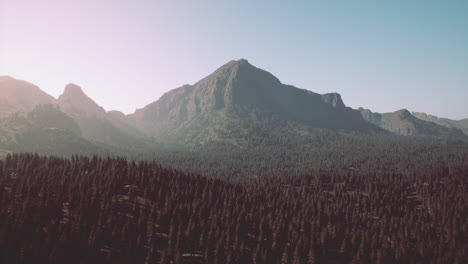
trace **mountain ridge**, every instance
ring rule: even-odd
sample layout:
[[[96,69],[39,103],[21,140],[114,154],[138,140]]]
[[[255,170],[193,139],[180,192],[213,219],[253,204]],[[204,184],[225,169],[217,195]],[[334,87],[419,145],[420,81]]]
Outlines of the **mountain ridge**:
[[[441,136],[446,138],[466,140],[467,138],[465,134],[461,130],[457,128],[441,126],[435,123],[419,119],[408,111],[407,109],[401,109],[394,112],[386,113],[374,113],[367,109],[361,108],[358,109],[364,119],[377,126],[399,135],[408,136],[427,136],[434,137]]]
[[[83,137],[93,142],[97,142],[116,147],[137,145],[142,146],[148,138],[153,138],[195,144],[227,140],[235,145],[244,144],[253,131],[269,134],[282,129],[277,125],[285,120],[292,128],[291,133],[304,133],[303,127],[335,130],[356,133],[383,133],[388,131],[395,134],[409,136],[428,136],[446,138],[454,138],[466,140],[466,136],[460,133],[460,128],[446,123],[428,122],[415,117],[406,108],[390,113],[374,113],[367,109],[360,108],[356,110],[346,106],[340,94],[332,93],[319,94],[312,91],[281,83],[279,79],[269,72],[251,65],[246,59],[230,61],[218,68],[210,74],[191,85],[185,85],[167,92],[157,100],[127,115],[117,111],[107,111],[87,95],[80,86],[71,83],[65,86],[63,93],[56,99],[41,90],[35,85],[6,76],[0,77],[0,89],[17,91],[10,87],[18,87],[33,91],[45,99],[36,99],[27,103],[20,109],[0,102],[0,117],[19,112],[26,114],[42,102],[58,106],[62,112],[71,117],[79,126]]]
[[[422,120],[428,121],[450,128],[454,128],[459,129],[465,133],[468,137],[468,118],[458,120],[454,120],[446,118],[440,118],[436,116],[424,113],[418,112],[413,112],[412,114],[416,117]]]
[[[41,90],[40,88],[33,84],[23,80],[17,80],[10,76],[0,76],[0,117],[4,117],[16,113],[26,114],[30,111],[34,109],[34,107],[40,104],[47,104],[55,102],[55,98]]]
[[[305,89],[297,88],[291,85],[282,84],[279,79],[270,73],[251,65],[245,58],[237,61],[231,61],[220,67],[211,74],[192,85],[185,85],[165,93],[161,98],[130,115],[134,122],[149,134],[154,136],[174,134],[174,130],[190,129],[194,122],[203,122],[217,115],[230,116],[240,110],[250,112],[256,109],[282,118],[306,123],[313,126],[337,129],[368,131],[378,131],[375,127],[371,126],[361,118],[357,111],[345,106],[339,94],[331,93],[321,95]]]

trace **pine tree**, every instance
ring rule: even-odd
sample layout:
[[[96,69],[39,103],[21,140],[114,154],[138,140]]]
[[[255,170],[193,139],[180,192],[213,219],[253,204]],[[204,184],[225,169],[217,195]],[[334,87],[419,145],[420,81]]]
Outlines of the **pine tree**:
[[[285,246],[283,252],[281,260],[281,264],[289,264],[289,257],[288,248],[289,247]]]

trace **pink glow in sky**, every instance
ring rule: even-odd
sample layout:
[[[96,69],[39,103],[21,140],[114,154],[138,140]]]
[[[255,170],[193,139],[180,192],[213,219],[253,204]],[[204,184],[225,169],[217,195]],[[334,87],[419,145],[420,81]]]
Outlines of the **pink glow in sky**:
[[[189,50],[178,50],[178,39],[182,43],[188,41],[177,34],[172,21],[171,9],[163,4],[146,11],[144,5],[140,6],[116,1],[46,1],[0,0],[0,75],[7,75],[36,84],[45,91],[56,97],[62,93],[65,85],[71,82],[80,85],[89,96],[107,109],[117,109],[128,113],[157,99],[166,91],[197,80],[210,72],[196,70],[206,66],[204,61],[194,62]],[[228,58],[219,60],[218,65],[208,65],[211,70],[225,62]],[[191,65],[199,65],[193,69]],[[152,14],[144,13],[154,11]]]
[[[468,10],[468,1],[381,1],[313,1],[239,0],[235,1],[129,0],[0,0],[0,75],[7,75],[33,83],[55,97],[61,94],[66,84],[74,83],[82,87],[87,94],[107,110],[115,109],[130,113],[158,99],[163,93],[186,84],[193,84],[230,60],[244,58],[254,65],[271,72],[283,82],[320,93],[339,92],[347,105],[356,108],[362,106],[377,112],[389,112],[403,108],[455,119],[468,117]]]

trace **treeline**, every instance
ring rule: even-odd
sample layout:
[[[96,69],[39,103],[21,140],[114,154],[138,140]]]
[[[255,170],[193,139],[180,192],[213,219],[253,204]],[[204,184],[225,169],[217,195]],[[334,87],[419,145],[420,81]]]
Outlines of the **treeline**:
[[[117,154],[126,155],[129,159],[142,160],[156,160],[163,166],[223,179],[234,180],[244,179],[254,176],[268,176],[301,175],[315,173],[321,170],[340,171],[359,171],[372,173],[376,171],[387,172],[409,173],[422,170],[429,171],[434,170],[442,166],[458,166],[462,164],[468,164],[468,144],[458,141],[419,137],[408,137],[392,135],[382,135],[374,134],[366,135],[334,132],[326,129],[311,129],[306,136],[277,132],[267,135],[253,133],[249,134],[248,143],[245,147],[238,147],[222,142],[213,142],[188,148],[184,146],[178,147],[163,145],[157,145],[149,150],[137,153],[122,152]]]
[[[0,263],[274,263],[462,263],[468,259],[467,222],[468,197],[466,191],[468,180],[468,165],[463,162],[414,171],[410,173],[380,170],[323,170],[301,176],[284,174],[280,177],[252,177],[239,181],[229,181],[182,173],[176,170],[166,169],[154,162],[130,162],[121,158],[77,157],[67,159],[26,154],[13,154],[0,163]]]

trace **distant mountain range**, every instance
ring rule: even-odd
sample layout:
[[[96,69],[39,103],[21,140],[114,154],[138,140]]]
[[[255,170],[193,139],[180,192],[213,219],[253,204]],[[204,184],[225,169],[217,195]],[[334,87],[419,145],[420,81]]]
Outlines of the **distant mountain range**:
[[[167,92],[158,100],[128,115],[115,111],[107,112],[84,93],[79,86],[72,84],[66,86],[63,94],[56,99],[41,90],[35,85],[7,76],[0,77],[0,148],[4,151],[40,151],[53,154],[62,153],[63,149],[73,150],[78,148],[82,152],[97,152],[103,149],[137,150],[146,148],[152,142],[160,142],[190,146],[209,144],[215,142],[241,147],[249,146],[249,139],[254,136],[261,137],[267,135],[299,135],[306,136],[312,130],[317,129],[367,135],[378,135],[395,134],[404,136],[425,137],[468,141],[468,119],[458,121],[436,117],[421,113],[411,113],[405,109],[390,113],[375,113],[363,108],[356,110],[346,106],[338,93],[319,94],[281,83],[275,76],[250,64],[247,60],[242,59],[237,61],[231,61],[193,85],[186,85]]]
[[[456,138],[463,139],[466,135],[458,128],[454,126],[447,126],[425,119],[412,115],[407,109],[403,109],[390,113],[374,113],[367,109],[359,108],[360,111],[363,118],[369,122],[377,126],[396,134],[406,136],[429,136],[447,138]]]
[[[435,123],[439,125],[451,128],[454,128],[462,130],[467,136],[468,134],[468,118],[460,120],[453,120],[446,118],[439,118],[435,116],[426,114],[427,113],[412,112],[413,115],[419,119]]]

